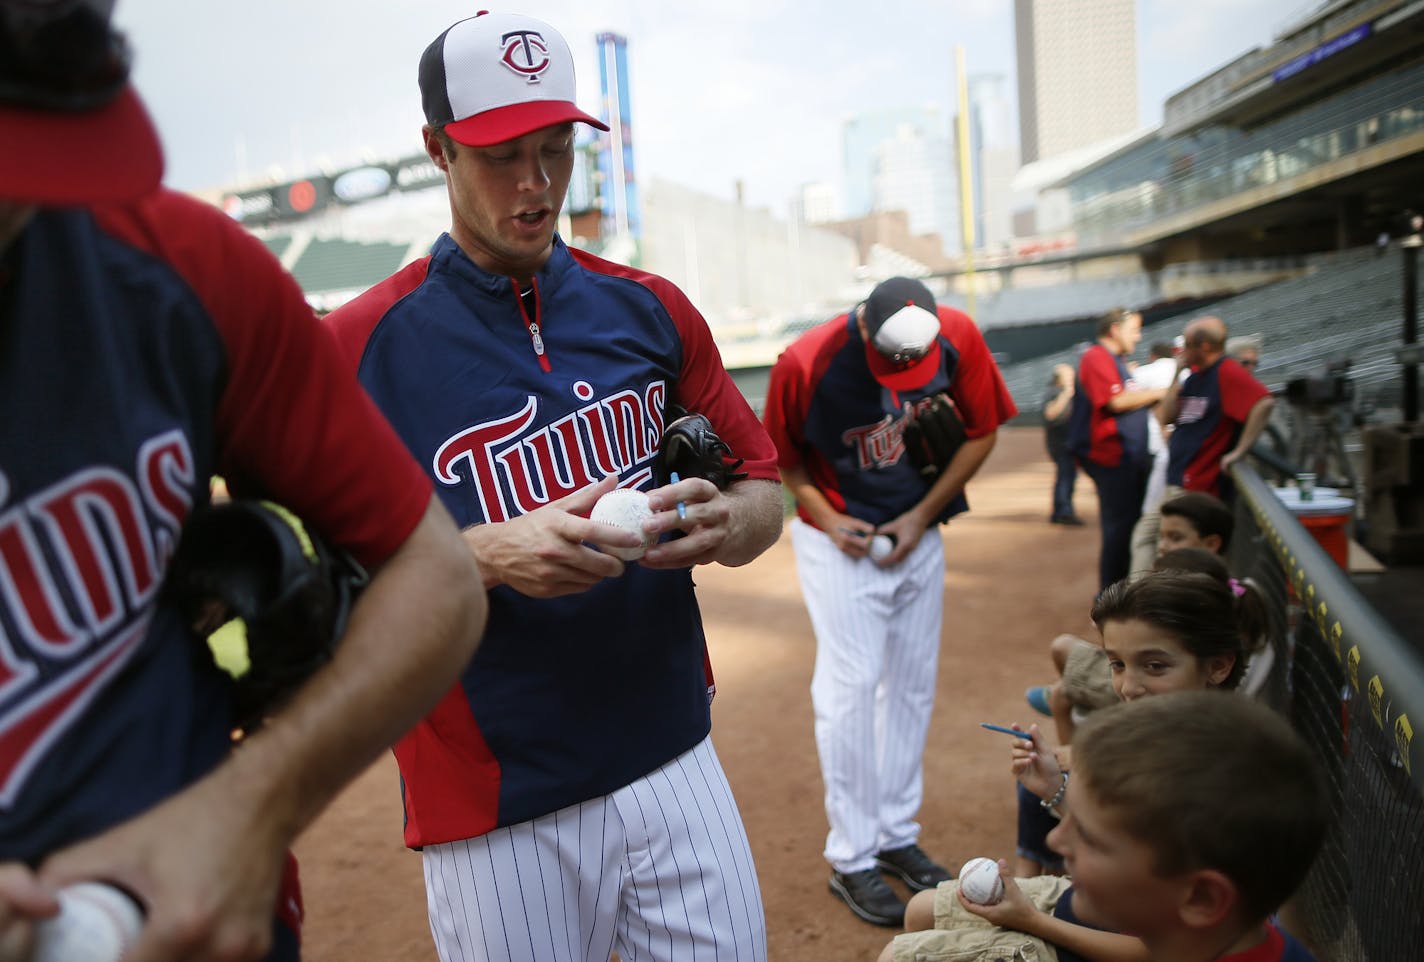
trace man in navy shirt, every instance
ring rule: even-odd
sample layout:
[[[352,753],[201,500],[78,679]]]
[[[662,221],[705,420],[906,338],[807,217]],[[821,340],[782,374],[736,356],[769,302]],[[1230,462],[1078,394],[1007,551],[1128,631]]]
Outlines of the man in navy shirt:
[[[1205,492],[1229,501],[1233,490],[1226,470],[1248,453],[1268,421],[1275,401],[1266,387],[1225,351],[1227,328],[1220,318],[1208,316],[1191,320],[1183,330],[1184,348],[1178,359],[1179,369],[1190,368],[1192,373],[1184,380],[1174,380],[1162,404],[1163,421],[1174,425],[1169,444],[1168,484],[1185,490]]]
[[[79,882],[104,881],[129,891],[147,918],[124,958],[154,962],[213,958],[295,960],[302,909],[289,844],[332,797],[436,701],[474,650],[486,615],[479,572],[426,480],[343,365],[295,284],[263,246],[215,208],[160,188],[162,158],[156,133],[127,79],[127,49],[101,0],[0,0],[0,849],[0,959],[29,958],[36,922],[58,912],[57,891]],[[234,492],[276,499],[378,573],[356,606],[335,657],[234,752],[229,683],[198,655],[199,642],[160,590],[186,519],[208,500],[213,473],[221,472]]]

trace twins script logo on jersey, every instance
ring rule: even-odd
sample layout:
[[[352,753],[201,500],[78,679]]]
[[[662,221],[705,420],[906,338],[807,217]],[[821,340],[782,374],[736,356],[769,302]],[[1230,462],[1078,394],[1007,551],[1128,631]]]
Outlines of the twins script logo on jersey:
[[[46,751],[130,658],[147,632],[153,600],[190,508],[194,466],[187,439],[174,430],[151,439],[140,447],[133,476],[106,466],[91,466],[61,479],[18,503],[10,504],[7,487],[0,478],[0,811],[12,805],[25,781]]]
[[[548,68],[551,62],[545,42],[541,34],[535,31],[522,30],[505,33],[501,38],[503,49],[501,60],[508,68],[525,77],[529,83],[536,83]]]
[[[1180,424],[1187,424],[1197,422],[1205,416],[1208,408],[1208,398],[1201,396],[1184,396],[1179,399],[1178,411],[1176,421]]]
[[[932,399],[927,397],[914,402],[907,402],[901,416],[897,418],[887,415],[873,424],[849,429],[840,436],[843,444],[854,449],[858,468],[864,470],[892,465],[900,461],[904,453],[903,433],[906,423],[930,406]]]
[[[432,460],[435,477],[444,484],[474,483],[485,522],[501,522],[521,515],[587,487],[610,474],[620,474],[623,487],[641,487],[652,478],[651,462],[665,426],[666,383],[657,379],[640,392],[628,389],[594,400],[592,386],[581,380],[572,386],[579,408],[543,427],[532,429],[539,420],[540,400],[531,394],[519,410],[461,431],[443,442]],[[627,471],[641,465],[631,476]]]

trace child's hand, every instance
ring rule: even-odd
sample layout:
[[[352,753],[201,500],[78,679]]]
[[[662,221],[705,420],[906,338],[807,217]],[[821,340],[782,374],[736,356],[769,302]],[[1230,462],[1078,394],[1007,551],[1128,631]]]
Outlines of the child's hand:
[[[1062,770],[1054,753],[1045,742],[1037,725],[1031,725],[1023,740],[1016,740],[1011,749],[1012,758],[1011,769],[1016,778],[1029,791],[1040,798],[1051,798],[1062,782]]]
[[[1028,931],[1039,911],[1029,900],[1009,873],[1007,861],[1000,859],[998,865],[1004,891],[1000,902],[990,905],[982,905],[968,900],[960,890],[956,893],[961,905],[968,911],[1000,927],[1017,931]]]

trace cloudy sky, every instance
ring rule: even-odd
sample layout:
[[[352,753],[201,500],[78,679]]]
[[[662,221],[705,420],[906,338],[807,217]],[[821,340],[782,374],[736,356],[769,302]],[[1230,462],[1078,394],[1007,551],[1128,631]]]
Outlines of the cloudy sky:
[[[1014,92],[1013,0],[565,0],[530,0],[512,9],[546,19],[562,31],[576,54],[581,106],[595,113],[598,95],[594,36],[608,30],[628,37],[636,164],[640,172],[729,198],[742,178],[749,202],[781,210],[800,183],[837,178],[840,124],[848,115],[871,108],[934,102],[951,113],[954,45],[964,46],[969,74],[1001,72]],[[419,151],[421,114],[415,76],[421,50],[444,28],[481,7],[451,0],[118,0],[116,18],[136,48],[136,82],[155,116],[168,150],[168,184],[184,189],[221,187],[263,176],[293,177],[367,158],[394,158]],[[1312,0],[1138,0],[1140,121],[1155,124],[1168,95],[1272,36],[1282,27],[1319,4]]]

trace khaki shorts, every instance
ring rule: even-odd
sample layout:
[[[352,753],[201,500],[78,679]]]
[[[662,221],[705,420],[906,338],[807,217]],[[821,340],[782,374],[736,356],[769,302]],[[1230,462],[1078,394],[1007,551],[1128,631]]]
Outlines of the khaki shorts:
[[[935,891],[935,929],[904,934],[893,939],[893,962],[1056,962],[1057,956],[1055,948],[1036,937],[996,926],[964,909],[957,899],[958,881],[952,880],[940,884]],[[1022,891],[1039,910],[1051,913],[1062,894],[1071,886],[1071,879],[1059,876],[1041,876],[1016,880]]]
[[[1062,690],[1065,696],[1074,706],[1090,711],[1117,704],[1120,700],[1113,689],[1111,671],[1103,648],[1079,638],[1066,659],[1062,677]]]

